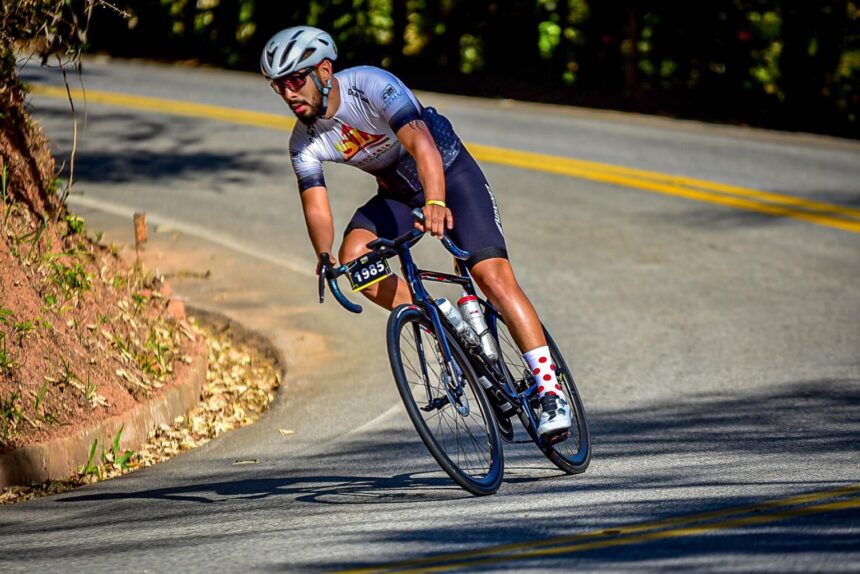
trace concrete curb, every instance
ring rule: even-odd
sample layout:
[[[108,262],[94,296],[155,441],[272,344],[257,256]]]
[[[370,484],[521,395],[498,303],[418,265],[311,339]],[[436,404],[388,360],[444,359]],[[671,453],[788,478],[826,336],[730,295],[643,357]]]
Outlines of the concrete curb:
[[[96,455],[98,461],[102,451],[109,451],[117,431],[124,425],[120,443],[121,448],[136,450],[147,440],[150,431],[162,424],[171,424],[175,418],[191,410],[199,401],[208,370],[208,350],[204,338],[197,338],[184,351],[192,360],[190,364],[179,363],[175,366],[174,383],[150,400],[140,403],[123,413],[100,421],[91,427],[71,436],[61,437],[25,447],[0,455],[0,487],[36,483],[48,480],[63,480],[72,476],[88,461],[93,439],[99,440]]]

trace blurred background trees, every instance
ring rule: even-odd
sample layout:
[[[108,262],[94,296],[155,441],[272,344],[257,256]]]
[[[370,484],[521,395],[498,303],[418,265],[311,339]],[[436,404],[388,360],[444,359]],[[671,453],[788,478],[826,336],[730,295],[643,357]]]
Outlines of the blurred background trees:
[[[860,0],[699,0],[383,0],[119,0],[113,3],[132,16],[128,20],[112,9],[93,14],[89,48],[121,56],[190,61],[256,71],[260,50],[268,37],[285,26],[308,23],[332,32],[340,48],[339,67],[368,63],[390,69],[417,89],[554,102],[856,136],[860,127]]]

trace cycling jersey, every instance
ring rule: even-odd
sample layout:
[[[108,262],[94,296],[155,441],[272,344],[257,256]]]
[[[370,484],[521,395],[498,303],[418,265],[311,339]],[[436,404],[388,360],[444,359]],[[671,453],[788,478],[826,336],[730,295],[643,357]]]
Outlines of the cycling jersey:
[[[297,122],[290,139],[290,153],[293,167],[297,175],[300,192],[315,186],[326,186],[321,162],[328,161],[352,165],[375,176],[381,188],[393,192],[408,192],[410,196],[421,189],[415,161],[396,137],[396,132],[409,122],[420,119],[424,121],[433,137],[442,158],[443,168],[448,168],[460,152],[461,144],[447,119],[431,108],[423,108],[414,95],[400,80],[387,71],[369,66],[361,66],[343,70],[335,74],[339,84],[340,106],[332,118],[319,118],[310,126]]]
[[[375,176],[379,185],[379,193],[356,211],[347,226],[345,235],[355,229],[365,229],[379,237],[393,239],[415,226],[410,210],[424,205],[425,201],[415,161],[396,136],[396,132],[410,121],[424,120],[440,153],[445,174],[446,202],[456,221],[451,236],[458,245],[470,252],[469,267],[489,258],[508,258],[498,207],[489,185],[479,166],[464,147],[447,119],[432,108],[423,108],[411,91],[389,72],[371,66],[360,66],[336,73],[341,100],[339,107],[332,118],[318,119],[309,127],[299,122],[293,130],[290,142],[290,152],[300,191],[316,186],[325,186],[322,161],[350,164]]]

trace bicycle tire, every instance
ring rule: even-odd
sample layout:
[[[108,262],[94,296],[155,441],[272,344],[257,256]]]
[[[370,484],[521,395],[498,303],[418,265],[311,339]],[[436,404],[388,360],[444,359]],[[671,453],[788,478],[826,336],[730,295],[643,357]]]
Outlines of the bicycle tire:
[[[481,496],[495,493],[501,484],[504,464],[503,453],[496,422],[490,405],[473,369],[459,343],[449,333],[445,335],[455,363],[462,370],[464,383],[461,397],[454,397],[455,406],[446,392],[443,374],[448,372],[438,364],[440,353],[431,323],[424,311],[414,305],[402,305],[390,313],[387,329],[387,338],[389,358],[397,387],[413,425],[430,453],[446,473],[459,485],[472,494]],[[428,407],[433,399],[440,399],[443,406],[427,411],[420,407]],[[428,376],[425,381],[421,364],[423,355]],[[456,406],[469,408],[466,414],[459,412]]]
[[[581,474],[588,468],[591,458],[591,445],[587,419],[584,406],[571,371],[567,363],[547,329],[543,327],[544,332],[553,362],[556,366],[556,375],[565,392],[566,397],[571,408],[572,422],[570,434],[565,440],[554,444],[548,444],[535,433],[525,412],[519,412],[520,420],[532,439],[547,458],[560,469],[569,474]],[[497,336],[502,361],[514,381],[526,379],[531,386],[530,371],[519,349],[514,342],[501,316],[494,312],[497,325]],[[541,416],[536,394],[534,398],[529,406],[532,416],[536,421]],[[524,385],[520,385],[519,392],[523,390]]]

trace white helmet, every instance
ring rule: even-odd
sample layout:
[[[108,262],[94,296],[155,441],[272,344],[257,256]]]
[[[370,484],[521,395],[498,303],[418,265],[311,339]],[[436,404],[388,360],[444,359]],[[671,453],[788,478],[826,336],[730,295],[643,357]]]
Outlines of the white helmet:
[[[281,78],[311,66],[315,66],[326,59],[335,61],[337,57],[337,51],[335,43],[328,33],[320,29],[308,26],[297,26],[282,30],[273,36],[266,44],[261,56],[261,70],[266,79],[273,80]]]

